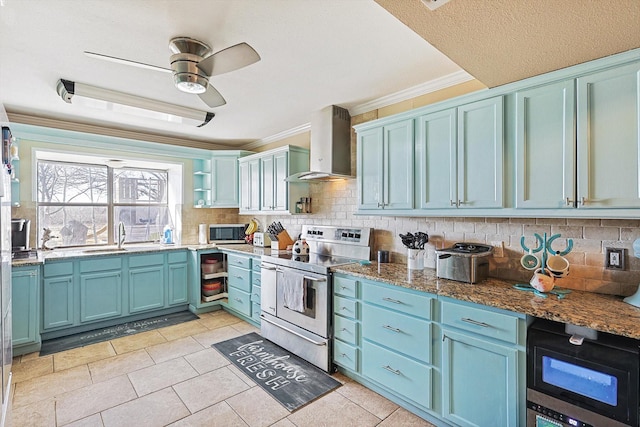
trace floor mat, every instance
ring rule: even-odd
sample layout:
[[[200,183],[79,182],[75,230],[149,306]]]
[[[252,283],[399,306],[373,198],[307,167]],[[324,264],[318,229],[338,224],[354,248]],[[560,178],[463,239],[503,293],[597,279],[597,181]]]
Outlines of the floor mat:
[[[292,412],[341,385],[342,384],[323,371],[255,333],[252,333],[211,345],[216,349],[239,369],[277,400],[288,410]]]
[[[40,356],[44,356],[63,351],[113,339],[177,324],[198,319],[198,316],[188,311],[187,311],[167,315],[154,317],[137,321],[128,322],[106,328],[98,329],[54,339],[43,341],[40,352]]]

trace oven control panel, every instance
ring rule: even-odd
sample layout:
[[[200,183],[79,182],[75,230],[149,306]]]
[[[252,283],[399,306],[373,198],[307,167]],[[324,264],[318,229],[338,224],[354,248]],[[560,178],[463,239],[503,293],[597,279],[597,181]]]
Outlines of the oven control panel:
[[[590,424],[585,423],[581,421],[566,415],[527,400],[527,408],[541,415],[536,417],[537,421],[536,425],[552,427],[558,426],[559,427],[567,426],[582,427],[595,427]]]
[[[368,246],[370,239],[370,228],[364,228],[334,227],[332,226],[303,226],[302,233],[302,237],[308,240],[316,241],[335,242],[355,245]]]

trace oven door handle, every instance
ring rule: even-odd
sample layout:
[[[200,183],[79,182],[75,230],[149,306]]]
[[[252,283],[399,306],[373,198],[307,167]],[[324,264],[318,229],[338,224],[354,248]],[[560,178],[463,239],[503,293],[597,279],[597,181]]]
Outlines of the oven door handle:
[[[327,279],[323,277],[319,278],[318,278],[307,276],[306,275],[302,277],[306,280],[318,282],[325,282]]]
[[[260,317],[262,321],[265,321],[290,333],[291,333],[317,346],[325,346],[328,344],[325,342],[318,342],[311,339],[295,331],[285,327],[270,320],[261,314]]]
[[[276,267],[268,266],[264,264],[260,264],[261,269],[264,269],[272,271],[277,271],[277,269]]]

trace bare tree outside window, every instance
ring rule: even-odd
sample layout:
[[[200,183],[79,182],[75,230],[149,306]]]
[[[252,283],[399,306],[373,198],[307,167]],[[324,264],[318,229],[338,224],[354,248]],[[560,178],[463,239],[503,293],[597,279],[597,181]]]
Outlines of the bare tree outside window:
[[[37,164],[39,238],[44,228],[49,228],[55,238],[49,241],[49,247],[74,246],[109,244],[114,242],[115,229],[121,220],[125,225],[128,242],[140,242],[157,240],[164,225],[170,222],[166,193],[168,177],[167,171],[144,169],[113,169],[103,165],[97,165],[39,160]]]

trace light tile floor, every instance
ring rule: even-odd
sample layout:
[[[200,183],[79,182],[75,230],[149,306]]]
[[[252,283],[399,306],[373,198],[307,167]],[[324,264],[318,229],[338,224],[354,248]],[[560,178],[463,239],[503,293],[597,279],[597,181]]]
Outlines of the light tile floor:
[[[344,385],[293,413],[289,412],[212,348],[211,344],[258,330],[251,325],[224,311],[200,315],[201,319],[42,357],[35,353],[14,358],[13,370],[12,405],[9,416],[12,427],[44,426],[102,427],[123,426],[199,426],[250,427],[334,426],[433,427],[432,425],[370,390],[340,374],[333,375]]]

